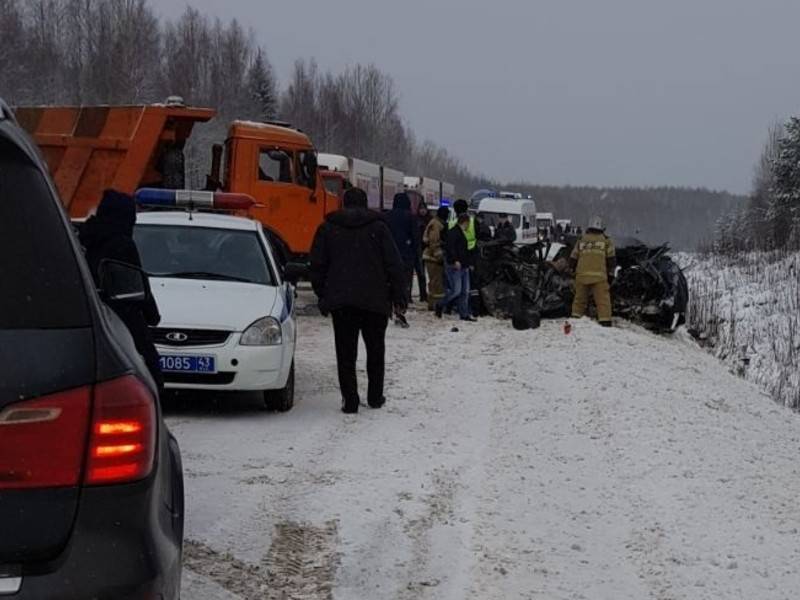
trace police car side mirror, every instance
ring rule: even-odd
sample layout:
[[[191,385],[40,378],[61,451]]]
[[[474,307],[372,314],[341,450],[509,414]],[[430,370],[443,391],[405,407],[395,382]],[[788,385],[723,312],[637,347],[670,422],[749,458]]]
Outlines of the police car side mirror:
[[[100,262],[98,269],[98,274],[100,293],[105,300],[116,301],[139,302],[144,301],[146,297],[146,288],[145,275],[142,270],[132,265],[118,261],[106,259]]]
[[[293,284],[297,284],[302,279],[307,279],[309,274],[309,270],[307,265],[303,263],[293,262],[288,262],[285,266],[283,275],[285,280]]]

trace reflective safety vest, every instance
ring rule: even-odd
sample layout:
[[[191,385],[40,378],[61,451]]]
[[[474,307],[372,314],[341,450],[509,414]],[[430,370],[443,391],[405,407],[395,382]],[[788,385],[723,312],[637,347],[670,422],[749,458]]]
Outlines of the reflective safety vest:
[[[464,231],[465,236],[467,240],[467,247],[469,251],[471,251],[476,248],[477,243],[476,226],[474,217],[470,217],[469,227]],[[457,224],[457,219],[452,219],[449,223],[448,229],[453,229]]]
[[[572,250],[571,258],[577,261],[576,274],[576,282],[587,284],[598,283],[608,278],[607,266],[607,260],[616,256],[613,241],[604,234],[591,232],[583,235]]]

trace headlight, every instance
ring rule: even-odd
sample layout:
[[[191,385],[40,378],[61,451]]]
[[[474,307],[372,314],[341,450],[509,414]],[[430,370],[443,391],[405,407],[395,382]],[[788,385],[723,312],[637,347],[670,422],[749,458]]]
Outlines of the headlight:
[[[249,346],[263,346],[280,345],[282,342],[282,331],[280,323],[274,317],[264,317],[251,324],[243,333],[240,341],[240,345]]]

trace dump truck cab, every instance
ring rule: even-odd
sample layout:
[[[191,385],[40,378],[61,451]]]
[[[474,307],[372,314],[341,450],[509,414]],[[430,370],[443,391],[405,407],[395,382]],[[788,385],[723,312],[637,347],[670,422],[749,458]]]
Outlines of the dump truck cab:
[[[184,149],[195,124],[210,121],[216,114],[213,109],[187,107],[179,97],[171,97],[164,104],[123,106],[74,106],[22,107],[16,109],[17,120],[33,137],[43,153],[63,203],[73,219],[84,219],[95,209],[105,189],[112,188],[130,194],[143,187],[182,189],[186,187]],[[223,147],[215,144],[206,189],[245,193],[256,199],[258,205],[246,214],[261,222],[282,255],[302,258],[308,255],[315,231],[326,215],[341,206],[340,197],[327,192],[318,168],[316,152],[308,136],[286,124],[233,121],[225,146],[224,176],[221,176]]]
[[[316,152],[309,138],[303,133],[283,124],[234,121],[230,128],[226,146],[226,157],[223,187],[226,191],[249,194],[258,204],[247,212],[249,216],[258,220],[282,242],[290,256],[303,257],[309,253],[316,229],[323,221],[326,214],[339,208],[341,202],[335,195],[328,193],[318,169]]]

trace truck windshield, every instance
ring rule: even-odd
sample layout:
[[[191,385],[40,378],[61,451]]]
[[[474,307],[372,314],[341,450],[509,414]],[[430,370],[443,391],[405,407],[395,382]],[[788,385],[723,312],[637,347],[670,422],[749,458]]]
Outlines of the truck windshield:
[[[341,180],[337,177],[323,177],[323,182],[326,189],[329,193],[339,196],[341,192],[342,188]]]
[[[492,212],[485,212],[481,211],[480,213],[483,217],[485,224],[493,228],[497,226],[500,220],[500,213]],[[508,217],[514,228],[516,229],[520,228],[521,218],[519,214],[507,214]]]
[[[143,268],[153,277],[166,277],[236,281],[266,285],[275,285],[264,249],[256,232],[202,227],[171,225],[136,225],[134,236],[142,259]]]
[[[266,150],[262,150],[259,155],[259,180],[270,182],[293,183],[291,167],[293,157],[292,153],[284,151]]]

